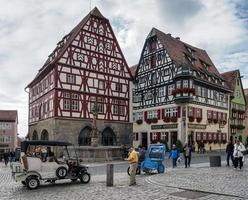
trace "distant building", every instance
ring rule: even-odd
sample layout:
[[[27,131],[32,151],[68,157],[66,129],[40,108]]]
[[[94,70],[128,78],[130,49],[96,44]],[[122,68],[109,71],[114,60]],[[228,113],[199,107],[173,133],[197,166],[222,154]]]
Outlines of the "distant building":
[[[247,146],[248,144],[248,88],[244,89],[244,90],[246,101],[246,106],[245,121],[245,128],[244,132],[246,137],[245,138],[245,142],[244,142]]]
[[[34,140],[38,139],[45,140],[62,140],[81,145],[91,145],[91,136],[93,113],[96,104],[98,113],[97,118],[97,125],[99,133],[100,145],[119,145],[132,142],[131,104],[131,92],[132,76],[110,24],[109,20],[102,15],[97,8],[94,8],[69,34],[65,35],[51,54],[36,76],[27,87],[29,90],[29,132],[28,136],[30,140]]]
[[[6,151],[14,151],[17,146],[17,135],[18,121],[18,117],[17,110],[0,110],[0,157],[2,157],[3,153]]]
[[[226,85],[224,80],[209,57],[206,51],[192,46],[182,41],[178,37],[174,38],[170,34],[166,34],[157,29],[153,28],[147,37],[144,45],[138,65],[133,67],[131,70],[135,75],[133,94],[133,99],[134,143],[136,146],[140,144],[144,146],[154,142],[167,142],[170,146],[179,140],[183,143],[186,142],[193,144],[197,147],[197,143],[204,142],[207,150],[211,147],[213,149],[225,148],[225,145],[229,137],[228,128],[228,120],[229,116],[228,107],[230,90]]]
[[[242,82],[239,70],[233,70],[235,71],[231,71],[223,73],[221,75],[225,80],[230,90],[232,91],[230,99],[229,108],[229,126],[230,138],[233,142],[236,139],[238,139],[245,143],[245,121],[246,103],[246,99],[242,84]]]

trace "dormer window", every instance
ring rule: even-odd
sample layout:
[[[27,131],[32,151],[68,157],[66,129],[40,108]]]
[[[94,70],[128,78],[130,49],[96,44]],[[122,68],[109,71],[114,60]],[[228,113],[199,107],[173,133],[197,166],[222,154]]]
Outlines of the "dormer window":
[[[201,62],[203,67],[205,70],[209,70],[210,65],[204,62]]]
[[[187,56],[187,58],[192,65],[194,65],[194,63],[195,59],[189,56]]]
[[[191,48],[187,46],[186,47],[187,50],[191,55],[192,56],[194,57],[194,52],[196,51]]]

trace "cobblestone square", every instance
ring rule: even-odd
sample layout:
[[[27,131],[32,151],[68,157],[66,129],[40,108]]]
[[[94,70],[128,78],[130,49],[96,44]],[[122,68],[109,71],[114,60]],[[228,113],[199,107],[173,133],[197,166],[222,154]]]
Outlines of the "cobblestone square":
[[[106,185],[105,164],[95,165],[90,165],[90,172],[92,172],[92,178],[89,184],[84,185],[79,182],[75,183],[71,183],[68,181],[62,181],[55,184],[48,184],[46,183],[36,190],[30,191],[20,183],[15,183],[11,176],[9,167],[5,167],[1,162],[0,167],[0,184],[1,200],[14,199],[26,200],[37,199],[41,200],[62,199],[89,199],[99,199],[103,200],[112,199],[130,199],[134,200],[143,199],[157,199],[161,200],[166,199],[176,200],[185,199],[198,199],[202,200],[211,199],[221,199],[225,200],[248,199],[247,187],[248,183],[247,177],[248,175],[247,162],[242,170],[236,170],[231,167],[227,167],[223,166],[218,168],[212,168],[208,167],[208,163],[192,164],[192,167],[185,169],[182,165],[175,169],[167,168],[166,173],[157,175],[146,175],[144,174],[137,176],[137,186],[133,187],[128,187],[128,178],[125,170],[115,170],[114,179],[114,187],[108,187]],[[119,165],[123,165],[122,168],[125,169],[127,163],[119,163]]]

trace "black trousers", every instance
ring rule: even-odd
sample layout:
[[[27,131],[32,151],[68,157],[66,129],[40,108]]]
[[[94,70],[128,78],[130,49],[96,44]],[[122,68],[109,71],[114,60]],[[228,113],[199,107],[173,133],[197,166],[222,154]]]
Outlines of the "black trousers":
[[[243,166],[243,160],[242,162],[243,157],[235,157],[234,160],[234,166],[236,169],[239,165],[240,170]]]
[[[185,168],[190,167],[191,157],[192,156],[184,156],[185,162],[185,167],[187,167]]]

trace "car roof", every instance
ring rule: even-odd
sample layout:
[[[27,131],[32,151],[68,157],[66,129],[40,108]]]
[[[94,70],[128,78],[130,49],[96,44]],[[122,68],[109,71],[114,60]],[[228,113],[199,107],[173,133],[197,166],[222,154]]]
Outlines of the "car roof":
[[[38,146],[36,145],[49,146],[71,146],[72,144],[67,142],[59,141],[54,141],[48,140],[50,141],[44,140],[36,140],[28,141],[29,140],[21,142],[21,148],[23,152],[27,152],[26,151],[28,147],[28,146],[33,145]]]

